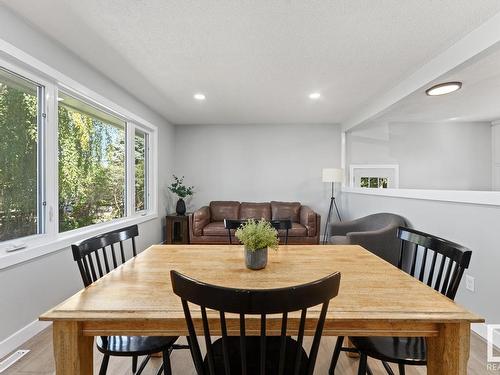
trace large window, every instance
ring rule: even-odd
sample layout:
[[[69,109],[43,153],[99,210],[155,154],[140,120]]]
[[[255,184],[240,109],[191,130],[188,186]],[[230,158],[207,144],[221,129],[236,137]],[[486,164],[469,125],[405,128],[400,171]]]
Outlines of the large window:
[[[39,196],[38,172],[39,150],[38,143],[41,119],[40,104],[43,99],[43,87],[0,68],[0,241],[4,241],[37,234],[40,230],[40,224],[41,214]]]
[[[59,93],[58,119],[59,141],[59,231],[62,232],[125,216],[125,122],[93,107],[71,96]]]
[[[7,252],[60,240],[64,242],[71,238],[77,240],[81,233],[94,230],[85,228],[92,226],[97,230],[103,226],[110,227],[122,225],[120,220],[127,219],[127,223],[144,221],[146,216],[156,213],[156,192],[153,188],[156,178],[152,160],[156,145],[156,128],[125,109],[109,101],[75,82],[61,87],[49,78],[0,59],[0,259]]]

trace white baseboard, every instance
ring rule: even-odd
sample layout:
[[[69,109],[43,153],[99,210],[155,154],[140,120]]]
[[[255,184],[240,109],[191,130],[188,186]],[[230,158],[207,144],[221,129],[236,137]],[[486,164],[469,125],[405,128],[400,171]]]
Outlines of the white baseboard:
[[[50,322],[40,321],[36,320],[22,328],[5,339],[0,342],[0,358],[4,357],[8,354],[13,351],[25,342],[30,339],[37,334],[48,327],[53,323]]]
[[[471,330],[480,336],[487,342],[487,324],[485,323],[474,323],[472,324],[471,325]],[[500,332],[496,329],[493,335],[493,344],[496,348],[500,350]]]

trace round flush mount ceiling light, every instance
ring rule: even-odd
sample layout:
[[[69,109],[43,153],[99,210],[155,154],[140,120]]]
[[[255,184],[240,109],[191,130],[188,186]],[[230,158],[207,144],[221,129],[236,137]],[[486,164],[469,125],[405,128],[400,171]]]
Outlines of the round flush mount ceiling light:
[[[197,101],[202,101],[206,99],[206,96],[202,93],[197,93],[193,95],[194,99],[199,100]]]
[[[321,94],[318,92],[313,92],[308,95],[310,99],[315,100],[316,100],[321,98]]]
[[[436,96],[448,94],[454,92],[458,90],[462,87],[462,82],[461,82],[455,81],[457,82],[448,82],[435,85],[425,91],[428,96]]]

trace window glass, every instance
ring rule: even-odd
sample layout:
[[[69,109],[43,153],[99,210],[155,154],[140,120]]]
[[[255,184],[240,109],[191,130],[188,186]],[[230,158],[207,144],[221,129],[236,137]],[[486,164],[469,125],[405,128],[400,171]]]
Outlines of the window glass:
[[[118,218],[125,217],[125,122],[69,95],[60,93],[58,98],[59,162],[59,232],[62,232]]]
[[[147,209],[147,161],[146,153],[147,147],[147,134],[139,130],[136,130],[134,140],[135,148],[135,205],[136,211],[141,211]]]
[[[43,88],[31,82],[0,68],[0,241],[10,240],[31,235],[38,233],[38,138],[39,102],[43,97]]]

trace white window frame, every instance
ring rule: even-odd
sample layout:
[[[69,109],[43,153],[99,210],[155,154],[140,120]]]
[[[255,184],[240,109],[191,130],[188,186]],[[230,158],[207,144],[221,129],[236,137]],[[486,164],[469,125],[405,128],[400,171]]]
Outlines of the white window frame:
[[[393,183],[394,185],[394,189],[399,189],[399,165],[395,164],[351,164],[349,167],[349,177],[350,183],[349,187],[354,188],[362,188],[355,185],[355,170],[358,169],[375,169],[373,170],[379,169],[392,170],[394,174],[394,179]],[[385,176],[371,175],[368,177],[387,177]],[[366,187],[361,189],[367,189]]]
[[[43,190],[45,197],[44,223],[45,233],[6,241],[0,242],[0,269],[8,267],[53,252],[63,250],[73,243],[89,237],[128,225],[138,224],[158,217],[158,166],[157,162],[158,128],[134,113],[95,92],[87,87],[20,50],[16,47],[0,39],[0,66],[45,87],[44,111],[45,115],[43,151],[44,163],[43,175],[45,183]],[[126,206],[125,217],[76,229],[62,233],[58,232],[58,125],[58,89],[126,121],[126,185]],[[134,174],[134,136],[136,127],[148,135],[147,169],[148,199],[148,209],[135,213]],[[21,247],[21,249],[11,252],[6,251],[13,247]]]

